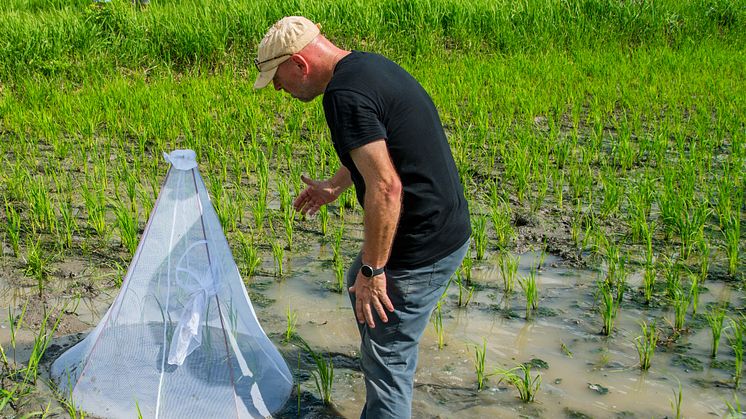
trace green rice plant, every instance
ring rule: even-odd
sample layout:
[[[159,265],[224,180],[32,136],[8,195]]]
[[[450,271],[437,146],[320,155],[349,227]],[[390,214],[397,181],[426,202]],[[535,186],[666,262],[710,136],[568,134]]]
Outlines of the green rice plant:
[[[81,188],[87,213],[88,224],[98,236],[106,240],[108,238],[109,228],[106,219],[107,208],[106,207],[106,198],[103,189],[98,188],[94,189],[86,182],[83,183]]]
[[[680,274],[681,266],[674,260],[670,259],[666,259],[663,266],[663,271],[666,281],[666,288],[667,294],[670,299],[674,299],[676,297],[676,293],[681,290],[681,283]]]
[[[738,390],[742,376],[744,353],[744,345],[743,338],[744,324],[739,320],[730,319],[731,324],[729,329],[730,333],[727,336],[729,344],[734,354],[734,370],[733,375],[735,388]]]
[[[341,247],[342,239],[344,235],[345,229],[344,222],[338,228],[335,233],[332,243],[333,259],[335,262],[342,259],[341,251]]]
[[[531,377],[531,363],[525,363],[511,369],[497,369],[494,373],[501,376],[499,383],[500,382],[505,381],[514,386],[519,392],[519,399],[526,403],[535,401],[535,397],[539,390],[542,383],[541,374],[537,374],[533,377]],[[515,374],[517,370],[520,374]]]
[[[68,248],[72,247],[73,238],[74,232],[76,232],[78,228],[76,219],[73,214],[72,203],[67,200],[62,200],[58,205],[61,217],[60,240],[64,246]]]
[[[278,191],[280,199],[280,210],[285,210],[292,207],[292,200],[293,202],[292,196],[290,192],[290,187],[287,182],[279,178],[277,182]]]
[[[470,282],[472,277],[473,260],[467,255],[462,261],[461,265],[459,269],[465,281]]]
[[[739,251],[741,234],[740,223],[740,214],[733,214],[726,219],[725,225],[722,231],[725,239],[725,252],[728,258],[728,272],[730,276],[734,277],[738,271],[739,259]]]
[[[26,252],[24,274],[37,280],[37,289],[41,298],[45,287],[45,283],[50,271],[49,264],[51,257],[46,256],[43,254],[43,250],[40,244],[40,239],[34,240],[28,239]]]
[[[287,204],[283,210],[283,225],[285,233],[288,249],[292,249],[293,243],[293,237],[295,217],[296,213],[291,204]]]
[[[62,314],[68,305],[65,303],[60,311],[60,314],[54,322],[50,324],[51,311],[47,311],[45,306],[43,317],[41,321],[31,349],[29,360],[24,368],[24,381],[30,383],[35,384],[39,374],[39,366],[44,355],[62,319]]]
[[[266,185],[264,190],[259,191],[258,197],[251,202],[251,209],[254,222],[254,226],[255,230],[258,234],[262,234],[264,226],[264,222],[267,212],[267,196]],[[260,182],[260,186],[262,185]]]
[[[133,212],[131,208],[132,207],[120,201],[118,202],[113,202],[114,212],[116,219],[122,245],[126,248],[131,255],[135,253],[138,243],[138,214],[136,208]]]
[[[678,384],[678,391],[674,390],[673,389],[674,399],[670,400],[670,404],[673,410],[673,417],[676,419],[682,419],[682,409],[681,407],[683,399],[683,392],[681,383],[677,378]]]
[[[499,266],[504,286],[504,292],[508,294],[513,292],[519,264],[519,256],[514,256],[506,252],[502,252],[499,259]]]
[[[716,358],[719,346],[721,335],[724,328],[724,322],[726,311],[723,303],[721,303],[714,307],[709,311],[705,313],[705,317],[710,327],[712,340],[711,341],[711,350],[710,357],[714,359]]]
[[[146,190],[144,186],[140,185],[141,186],[138,190],[138,194],[141,205],[143,211],[144,219],[149,220],[151,212],[155,205],[155,201],[152,194]]]
[[[329,216],[328,206],[324,205],[319,208],[318,215],[319,213],[320,228],[322,236],[326,236],[328,231],[328,226],[330,217]]]
[[[655,266],[656,265],[650,264],[645,266],[643,274],[643,292],[646,304],[651,304],[652,300],[657,273]]]
[[[705,238],[699,241],[698,245],[700,252],[700,256],[701,260],[700,265],[700,272],[699,279],[700,283],[704,283],[707,278],[709,274],[710,260],[710,253],[711,251],[709,243]]]
[[[293,337],[297,335],[297,326],[298,314],[296,310],[291,310],[289,305],[286,311],[286,328],[284,336],[284,342],[289,343]]]
[[[526,319],[530,319],[534,311],[538,309],[538,289],[536,281],[536,272],[534,268],[531,268],[528,275],[518,280],[520,286],[526,298]]]
[[[612,285],[605,281],[598,281],[598,288],[601,299],[601,303],[599,307],[603,322],[603,326],[602,333],[607,336],[610,336],[613,330],[614,324],[619,311],[619,305],[615,294],[612,289]]]
[[[564,202],[564,171],[557,170],[552,172],[552,181],[555,199],[559,210],[562,211]]]
[[[346,289],[345,278],[345,270],[343,261],[339,258],[335,260],[334,259],[333,264],[336,282],[336,286],[335,291],[339,293],[343,293]]]
[[[443,322],[442,319],[442,310],[443,296],[438,301],[435,309],[433,313],[432,320],[433,324],[437,337],[437,344],[438,350],[442,350],[445,346]]]
[[[726,419],[738,419],[742,418],[744,414],[746,414],[743,410],[737,395],[734,391],[733,397],[734,395],[734,400],[731,405],[731,402],[726,400],[725,402],[727,410],[726,415]]]
[[[41,231],[46,231],[53,234],[57,229],[57,218],[55,215],[53,202],[48,188],[42,177],[37,177],[29,182],[28,195],[28,199],[30,203],[30,214],[31,226],[34,232]]]
[[[252,239],[239,230],[238,229],[237,236],[239,245],[238,248],[238,257],[241,262],[242,260],[242,274],[247,278],[253,277],[256,271],[261,264],[261,258],[258,253],[256,246],[254,244]]]
[[[483,260],[487,245],[486,222],[486,217],[482,215],[479,215],[472,218],[472,234],[475,251],[477,260]]]
[[[672,303],[674,310],[674,323],[673,325],[674,333],[678,334],[684,331],[685,327],[686,316],[690,303],[691,303],[689,294],[685,292],[679,287],[674,292],[674,296],[672,299]]]
[[[468,305],[471,300],[473,296],[474,290],[474,286],[470,285],[462,273],[460,268],[455,274],[456,281],[458,286],[458,307],[464,307]]]
[[[604,192],[603,199],[600,210],[601,217],[605,219],[618,212],[621,198],[624,192],[622,187],[617,180],[617,174],[613,172],[606,173],[601,177],[603,190]]]
[[[485,382],[489,374],[485,373],[486,349],[486,340],[487,339],[483,338],[483,344],[480,348],[478,345],[474,345],[475,354],[474,363],[475,371],[477,379],[477,391],[483,390]]]
[[[19,256],[21,224],[21,217],[13,206],[6,200],[5,201],[6,229],[6,235],[9,241],[15,256]]]
[[[18,330],[20,330],[23,325],[24,318],[27,311],[29,301],[27,300],[24,304],[23,308],[18,316],[14,315],[11,306],[8,307],[8,323],[10,331],[9,336],[9,340],[10,346],[13,351],[13,363],[16,364],[16,352],[17,354],[16,345],[17,344],[16,339]],[[8,361],[3,350],[3,362],[7,370],[8,365]]]
[[[491,207],[490,215],[497,241],[497,247],[504,250],[515,235],[515,232],[511,224],[512,216],[512,212],[509,205],[501,198],[498,197]]]
[[[315,364],[315,368],[312,372],[316,386],[322,400],[325,405],[331,405],[332,401],[332,393],[334,378],[334,366],[330,353],[327,360],[320,354],[316,353],[306,342],[301,339],[300,340],[305,349],[313,359]]]
[[[652,359],[655,351],[659,335],[655,322],[649,325],[644,321],[640,323],[642,335],[635,338],[635,346],[637,350],[641,370],[647,371],[650,368]]]
[[[696,316],[698,308],[698,305],[700,289],[699,277],[697,275],[689,273],[690,282],[689,299],[690,299],[692,308],[692,316]]]
[[[284,274],[283,265],[285,251],[284,247],[278,239],[273,240],[271,245],[273,257],[275,265],[275,275],[281,278]]]

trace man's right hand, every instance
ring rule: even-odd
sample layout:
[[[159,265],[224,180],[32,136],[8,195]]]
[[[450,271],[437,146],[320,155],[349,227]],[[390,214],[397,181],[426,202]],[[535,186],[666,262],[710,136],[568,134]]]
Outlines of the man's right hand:
[[[339,188],[335,188],[330,181],[315,181],[301,174],[301,179],[307,186],[294,201],[293,205],[295,209],[303,214],[313,215],[318,211],[321,206],[330,203],[337,199],[339,193],[337,192]]]

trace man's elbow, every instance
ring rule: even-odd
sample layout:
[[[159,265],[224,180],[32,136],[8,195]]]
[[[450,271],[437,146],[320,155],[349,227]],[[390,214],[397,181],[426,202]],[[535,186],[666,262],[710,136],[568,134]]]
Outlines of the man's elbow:
[[[381,190],[383,194],[388,202],[400,202],[402,198],[402,194],[403,188],[400,179],[397,177],[393,177],[381,183]]]

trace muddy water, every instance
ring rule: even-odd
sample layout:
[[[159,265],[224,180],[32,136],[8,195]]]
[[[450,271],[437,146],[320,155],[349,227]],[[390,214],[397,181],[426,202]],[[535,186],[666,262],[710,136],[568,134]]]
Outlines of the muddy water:
[[[645,309],[627,301],[621,311],[612,338],[601,337],[602,320],[595,307],[594,294],[600,273],[562,268],[559,261],[549,256],[537,277],[540,299],[540,314],[531,322],[524,319],[525,301],[516,284],[517,292],[508,298],[503,295],[497,261],[493,259],[475,263],[472,280],[480,287],[467,307],[457,307],[457,286],[450,287],[443,310],[446,347],[438,350],[435,329],[429,326],[422,340],[413,409],[415,417],[567,417],[637,417],[641,418],[673,416],[672,401],[680,381],[683,393],[682,411],[685,417],[722,417],[726,411],[725,400],[733,402],[731,370],[709,367],[710,336],[709,327],[696,328],[670,345],[660,345],[654,357],[651,370],[644,374],[639,370],[634,338],[640,334],[638,321],[657,318],[664,337],[670,335],[673,313],[664,309]],[[267,299],[268,305],[255,304],[261,324],[286,355],[293,353],[291,345],[280,344],[288,308],[298,313],[298,333],[317,351],[339,354],[353,360],[357,357],[358,333],[347,295],[330,291],[336,279],[328,263],[331,249],[318,247],[307,254],[288,259],[289,276],[280,281],[265,275],[253,279],[249,290]],[[498,368],[510,368],[532,359],[540,359],[548,364],[548,368],[531,370],[542,375],[542,384],[535,403],[525,404],[518,400],[516,390],[494,376],[489,378],[483,391],[477,392],[473,362],[475,345],[480,345],[486,341],[486,365],[488,372]],[[361,373],[350,367],[338,366],[335,370],[334,400],[337,413],[347,417],[356,417],[363,402],[365,391]],[[79,324],[66,326],[73,331],[87,332],[96,325],[116,295],[103,293],[93,297],[79,299],[73,307]],[[19,289],[0,283],[0,309],[7,314],[7,307],[19,307],[34,292],[33,288]],[[731,298],[729,288],[721,283],[708,282],[700,298],[699,308],[702,313],[706,303]],[[28,327],[17,333],[18,360],[26,356],[36,334]],[[529,253],[521,256],[519,275],[526,275],[538,255]],[[6,315],[0,315],[0,343],[8,349],[9,329]],[[732,352],[723,336],[718,357],[720,361],[733,362]],[[700,366],[683,367],[676,364],[683,354],[700,361]],[[303,392],[316,394],[312,378],[301,382]],[[80,339],[81,335],[72,333],[55,342],[65,345]],[[633,274],[628,281],[633,290],[639,285],[640,277]],[[273,271],[271,263],[265,262],[264,273]],[[295,369],[295,362],[291,357],[287,362]],[[746,400],[742,390],[737,397]]]
[[[496,259],[477,264],[473,272],[473,280],[482,286],[467,307],[457,308],[457,287],[450,288],[443,312],[446,347],[438,350],[435,329],[429,326],[422,340],[413,411],[417,417],[452,417],[457,414],[467,417],[572,417],[573,412],[595,417],[671,417],[674,412],[671,404],[680,381],[683,393],[682,410],[685,417],[722,417],[726,411],[725,401],[734,402],[733,389],[725,388],[731,381],[731,370],[709,367],[710,332],[708,327],[701,327],[679,338],[675,345],[661,345],[655,353],[650,372],[640,372],[634,340],[640,334],[639,321],[657,318],[663,337],[671,335],[672,311],[645,309],[627,301],[622,308],[612,338],[601,337],[602,321],[593,303],[599,273],[554,267],[560,262],[549,257],[538,276],[541,314],[531,321],[524,320],[525,301],[519,290],[507,299],[502,295]],[[276,303],[258,312],[267,319],[265,328],[283,331],[287,307],[298,312],[298,331],[312,346],[329,352],[356,355],[358,335],[348,297],[324,290],[320,285],[332,280],[330,269],[299,259],[295,265],[304,266],[305,272],[289,277],[265,292]],[[518,392],[494,376],[488,380],[485,391],[477,392],[473,361],[475,345],[480,344],[486,342],[488,371],[511,368],[523,362],[539,358],[547,363],[549,368],[531,371],[542,376],[541,389],[534,404],[524,404],[517,398]],[[339,412],[347,417],[356,417],[363,402],[364,386],[358,372],[340,369],[335,371],[340,378],[335,384],[334,395]],[[729,289],[721,284],[710,282],[700,296],[699,313],[704,312],[706,303],[730,297]],[[680,352],[701,361],[701,371],[675,364],[681,356]],[[524,254],[518,274],[527,274],[537,255]],[[733,361],[724,333],[718,356],[718,360]],[[639,278],[632,275],[629,282],[634,290],[639,284]],[[505,316],[507,306],[514,315]],[[311,381],[307,390],[315,391]]]

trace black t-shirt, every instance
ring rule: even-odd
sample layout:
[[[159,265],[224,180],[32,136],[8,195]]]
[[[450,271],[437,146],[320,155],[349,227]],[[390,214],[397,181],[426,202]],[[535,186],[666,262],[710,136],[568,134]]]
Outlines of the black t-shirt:
[[[385,139],[388,150],[403,187],[403,199],[400,217],[387,267],[394,268],[414,268],[430,264],[451,253],[465,243],[471,233],[468,207],[453,158],[437,111],[429,95],[413,77],[398,65],[378,54],[354,51],[336,64],[333,76],[324,93],[323,106],[335,149],[343,165],[350,171],[359,203],[364,204],[365,184],[350,155],[350,151],[378,139]]]

